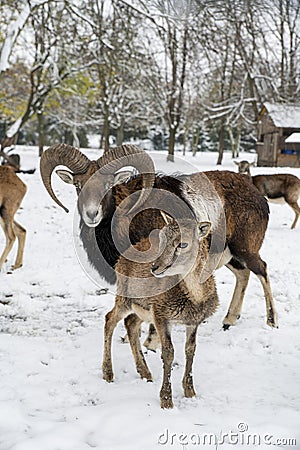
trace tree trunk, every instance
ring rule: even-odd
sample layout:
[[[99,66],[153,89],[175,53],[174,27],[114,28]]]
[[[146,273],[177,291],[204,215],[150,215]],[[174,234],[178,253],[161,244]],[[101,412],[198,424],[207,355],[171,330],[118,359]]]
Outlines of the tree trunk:
[[[219,143],[219,145],[217,165],[221,165],[222,163],[224,151],[225,137],[225,125],[223,121],[220,128]]]
[[[194,131],[193,138],[193,145],[192,152],[193,156],[197,156],[196,155],[198,148],[199,141],[200,137],[200,127],[199,127]]]
[[[240,146],[241,134],[241,126],[239,125],[237,129],[236,146],[236,157],[239,157]]]
[[[29,96],[27,102],[26,109],[23,115],[19,117],[11,127],[7,130],[6,134],[1,143],[2,150],[6,147],[10,145],[17,140],[18,133],[26,122],[38,111],[42,109],[45,101],[48,95],[54,88],[52,84],[50,84],[38,94],[38,88],[39,84],[36,82],[34,77],[40,68],[39,65],[37,68],[33,68],[30,73],[30,77],[31,85]],[[60,81],[64,80],[68,75],[68,73],[66,73],[61,76]]]
[[[174,128],[170,128],[169,133],[169,148],[168,152],[167,161],[171,161],[174,162],[174,156],[175,140],[175,136],[176,132]]]
[[[108,117],[108,113],[106,113],[104,119],[102,136],[101,141],[101,147],[105,149],[109,149],[109,139],[110,129]]]
[[[125,121],[122,117],[120,125],[117,130],[117,146],[119,146],[123,144],[124,140],[124,125]]]
[[[187,137],[188,131],[187,127],[184,128],[183,139],[183,155],[184,157],[186,153],[186,149]]]
[[[44,142],[44,115],[42,111],[39,111],[37,114],[38,128],[38,140],[39,156],[41,156],[43,152]]]

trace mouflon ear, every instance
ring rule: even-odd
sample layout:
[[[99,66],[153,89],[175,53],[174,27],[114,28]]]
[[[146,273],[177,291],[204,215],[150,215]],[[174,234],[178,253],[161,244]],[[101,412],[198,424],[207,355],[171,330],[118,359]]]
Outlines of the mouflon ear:
[[[69,184],[74,184],[73,174],[70,172],[66,170],[56,170],[57,175],[66,183]]]
[[[115,174],[114,177],[113,185],[121,184],[121,183],[125,182],[132,176],[134,172],[129,170],[127,171],[122,171]]]
[[[200,238],[202,238],[206,237],[209,233],[211,229],[211,222],[205,221],[204,222],[200,222],[198,225],[199,234]]]
[[[173,221],[173,218],[169,215],[163,211],[162,210],[160,211],[163,218],[167,226],[168,225]]]

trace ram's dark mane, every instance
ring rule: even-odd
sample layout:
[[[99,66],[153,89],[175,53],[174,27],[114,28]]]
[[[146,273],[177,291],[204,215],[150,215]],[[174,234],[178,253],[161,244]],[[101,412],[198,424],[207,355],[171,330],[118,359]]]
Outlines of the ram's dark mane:
[[[127,245],[123,243],[121,238],[119,241],[120,251],[116,247],[112,237],[111,221],[117,205],[132,193],[141,190],[142,186],[142,175],[136,175],[126,182],[113,188],[113,192],[112,201],[104,206],[104,216],[99,225],[95,228],[89,228],[82,221],[80,236],[82,242],[90,263],[105,280],[111,284],[116,283],[116,276],[114,268],[119,258],[121,252],[126,251]],[[159,211],[161,205],[156,191],[154,192],[156,208],[145,209],[136,215],[130,224],[129,233],[130,240],[133,245],[149,235],[152,230],[162,228],[164,224],[162,217]],[[186,208],[180,212],[182,205],[187,205],[192,216],[193,215],[192,208],[183,193],[183,183],[178,177],[178,175],[170,176],[157,173],[153,188],[172,192],[176,197],[176,204],[175,206],[178,217],[186,215]],[[120,227],[123,225],[118,223],[116,226]],[[147,207],[147,203],[143,206]]]

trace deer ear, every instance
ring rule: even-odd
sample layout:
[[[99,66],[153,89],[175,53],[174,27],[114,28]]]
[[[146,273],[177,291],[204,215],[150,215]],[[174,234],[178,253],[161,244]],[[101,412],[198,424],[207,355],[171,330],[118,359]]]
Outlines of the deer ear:
[[[200,222],[198,225],[199,234],[200,238],[202,238],[206,237],[209,233],[211,229],[211,222],[206,221],[204,222]]]
[[[239,162],[238,161],[234,161],[233,160],[234,164],[239,165]]]
[[[166,224],[167,225],[168,225],[172,222],[173,218],[163,211],[162,210],[160,211],[163,218]]]
[[[255,166],[256,165],[255,161],[254,161],[250,163],[249,166]]]
[[[68,184],[72,184],[74,183],[73,174],[70,172],[66,170],[56,170],[57,175],[66,183]]]

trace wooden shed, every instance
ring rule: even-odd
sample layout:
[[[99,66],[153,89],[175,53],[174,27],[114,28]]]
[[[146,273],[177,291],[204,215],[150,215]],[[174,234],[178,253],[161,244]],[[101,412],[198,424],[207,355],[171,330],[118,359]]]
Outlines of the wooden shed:
[[[279,166],[300,167],[300,105],[292,104],[270,103],[265,103],[258,117],[258,136],[257,149],[258,157],[257,166],[268,166],[275,167]]]

